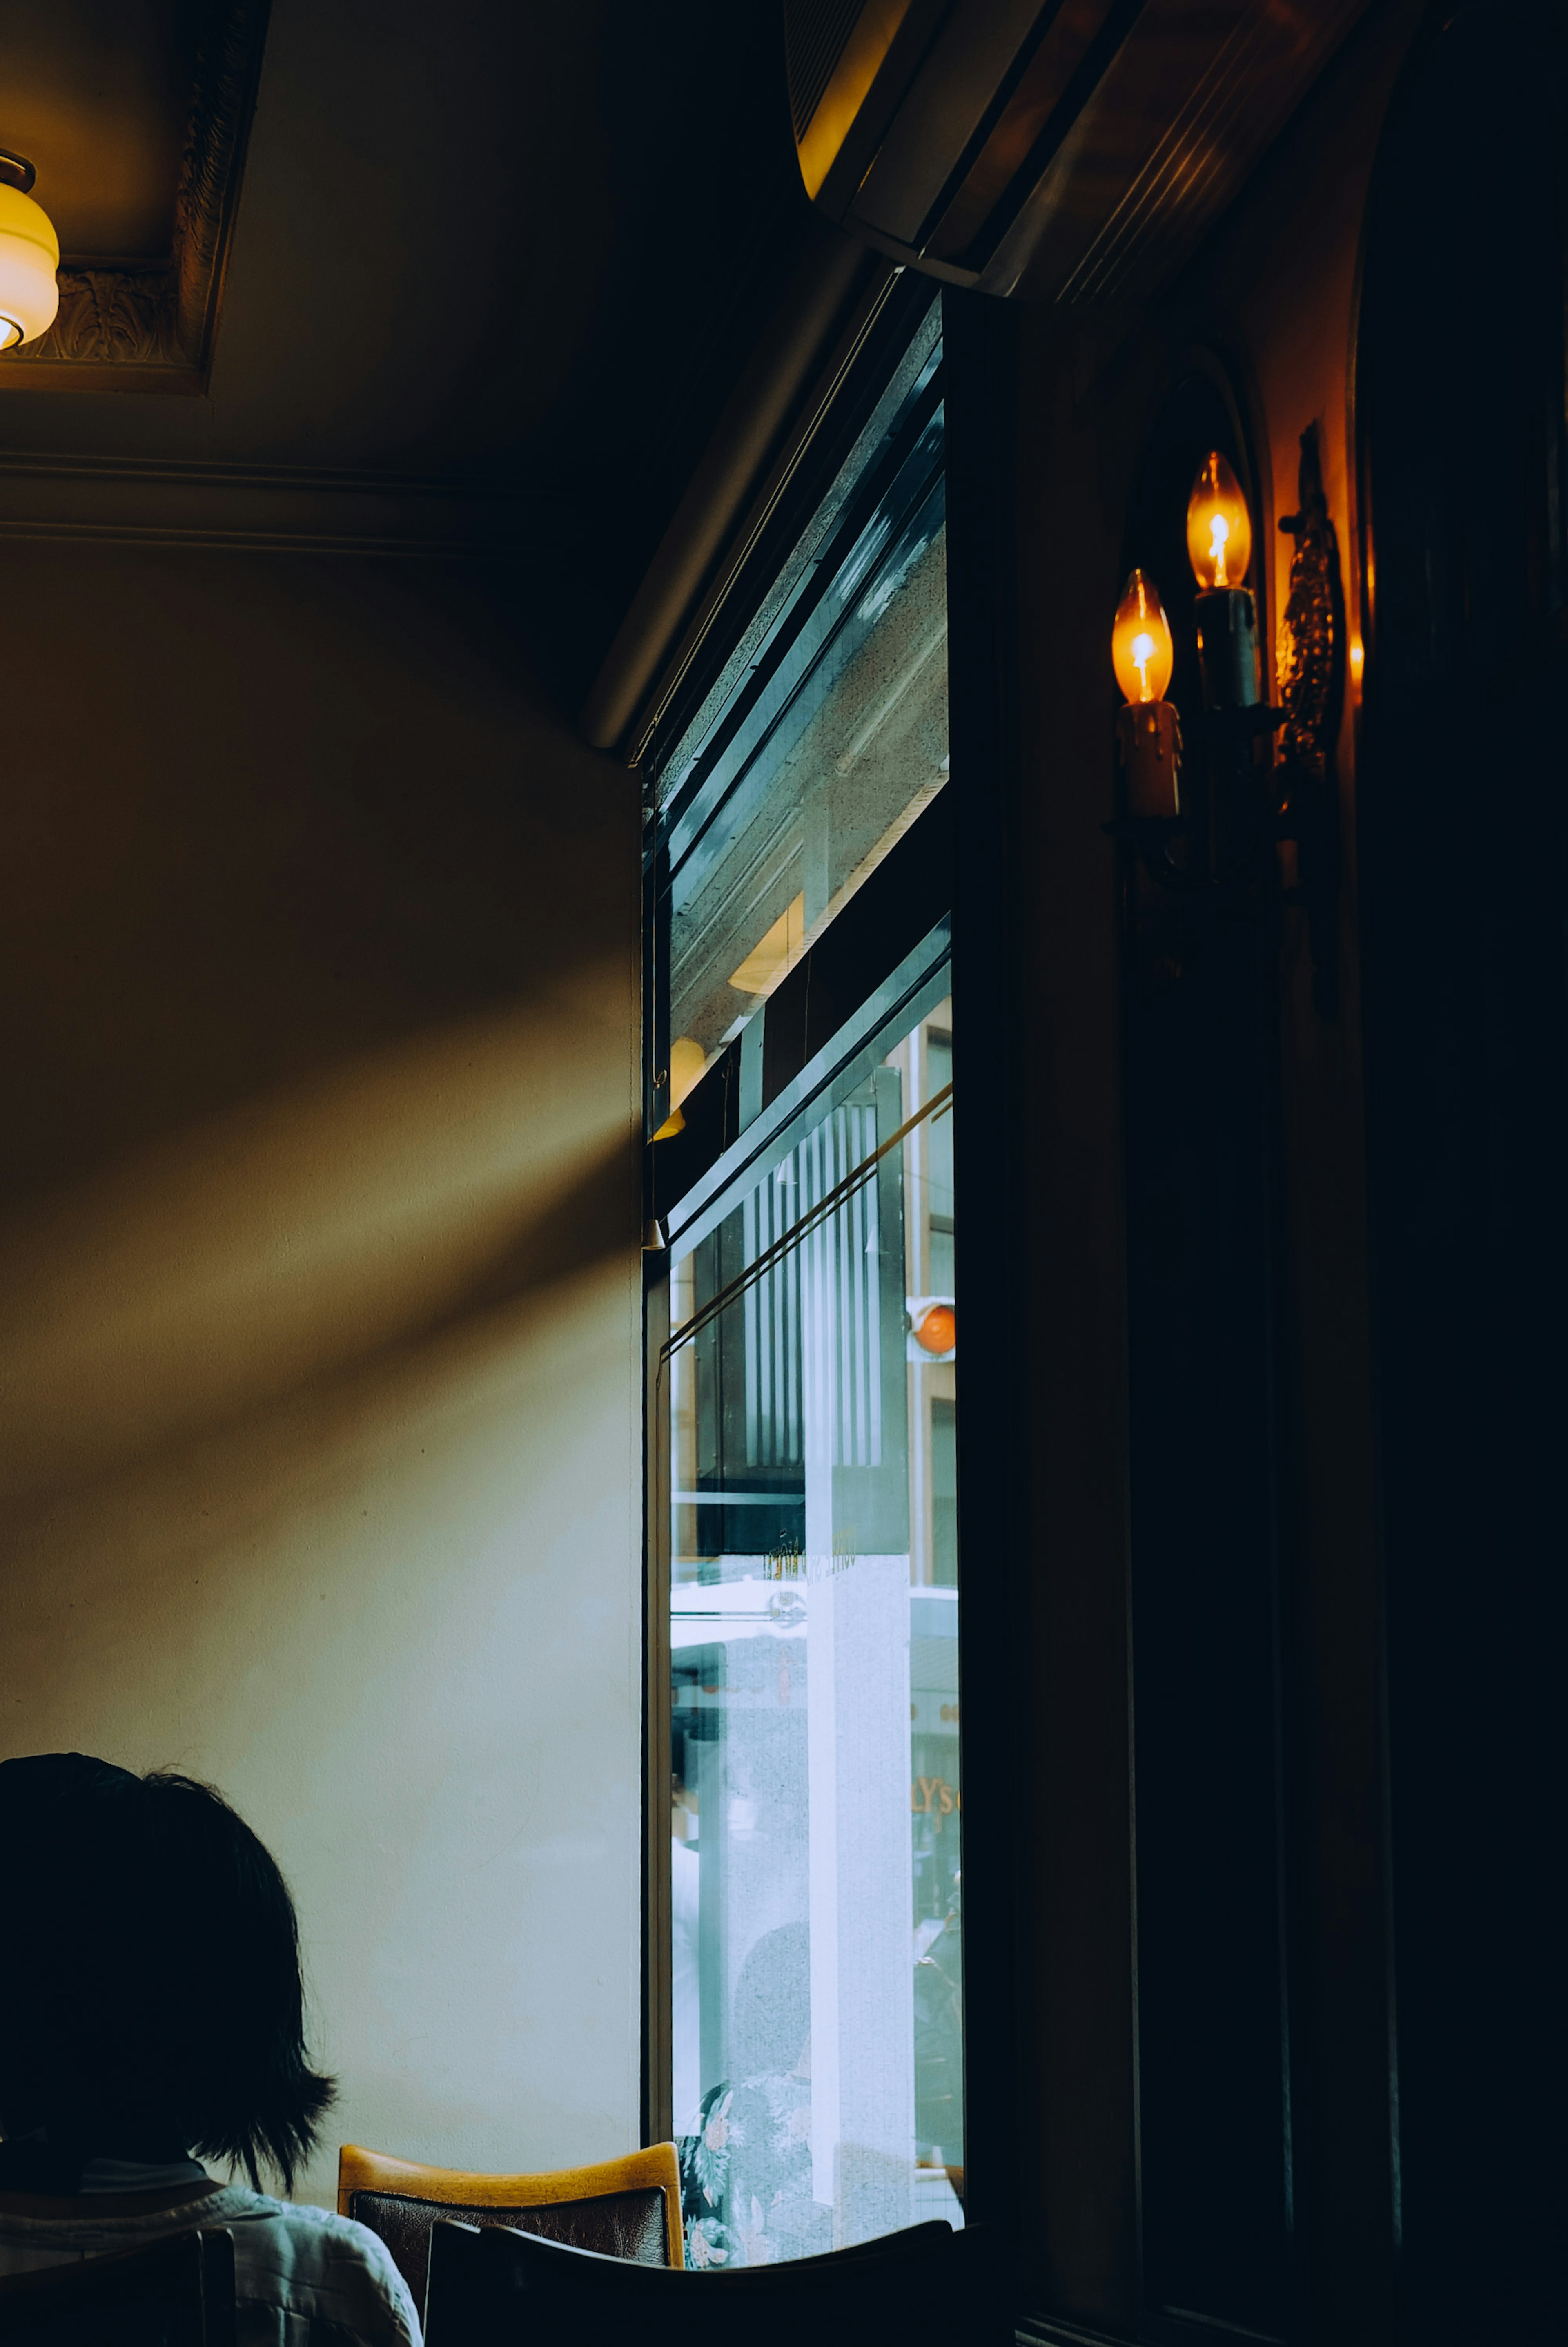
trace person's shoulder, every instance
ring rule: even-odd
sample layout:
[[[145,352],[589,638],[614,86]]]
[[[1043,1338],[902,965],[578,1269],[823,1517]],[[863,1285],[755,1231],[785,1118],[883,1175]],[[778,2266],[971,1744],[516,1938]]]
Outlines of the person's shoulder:
[[[369,2347],[420,2347],[421,2328],[408,2289],[383,2241],[364,2225],[314,2204],[280,2201],[260,2194],[237,2190],[225,2198],[232,2204],[211,2221],[231,2225],[234,2236],[237,2298],[263,2298],[351,2332]]]

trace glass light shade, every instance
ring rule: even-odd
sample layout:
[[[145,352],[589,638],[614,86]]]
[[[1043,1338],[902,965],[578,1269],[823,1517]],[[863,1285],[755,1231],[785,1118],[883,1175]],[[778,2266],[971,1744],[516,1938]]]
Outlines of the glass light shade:
[[[1229,463],[1216,450],[1206,458],[1194,485],[1187,510],[1186,531],[1189,558],[1199,586],[1206,589],[1242,587],[1250,561],[1252,533],[1248,508]]]
[[[54,321],[58,306],[59,245],[54,227],[38,204],[14,188],[0,183],[0,348],[37,339]]]
[[[1112,660],[1117,683],[1129,703],[1162,701],[1169,685],[1174,667],[1174,643],[1156,586],[1137,569],[1130,576],[1113,624]]]
[[[687,1129],[681,1104],[705,1072],[707,1059],[699,1042],[688,1036],[677,1037],[671,1047],[669,1068],[667,1073],[669,1112],[665,1121],[652,1137],[656,1142],[675,1137]]]

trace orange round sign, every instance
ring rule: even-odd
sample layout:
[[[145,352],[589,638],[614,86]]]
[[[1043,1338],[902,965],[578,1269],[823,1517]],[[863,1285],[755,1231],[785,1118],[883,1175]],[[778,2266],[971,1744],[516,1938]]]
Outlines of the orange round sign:
[[[956,1317],[954,1307],[937,1303],[927,1309],[914,1333],[918,1344],[930,1354],[940,1355],[954,1349],[956,1342]]]

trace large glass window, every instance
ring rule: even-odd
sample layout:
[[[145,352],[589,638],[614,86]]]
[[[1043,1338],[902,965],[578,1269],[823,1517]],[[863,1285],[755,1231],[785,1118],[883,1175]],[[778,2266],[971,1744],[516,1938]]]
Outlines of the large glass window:
[[[938,2214],[961,2223],[964,2166],[952,1004],[940,884],[900,898],[936,928],[899,929],[886,876],[857,909],[862,886],[896,850],[905,876],[928,870],[932,829],[899,847],[949,779],[941,310],[910,305],[904,343],[873,393],[852,396],[832,479],[725,658],[652,757],[653,1024],[667,1040],[671,1111],[723,1054],[725,1099],[738,1068],[735,1171],[710,1158],[682,1199],[658,1198],[672,1240],[668,1329],[656,1383],[654,1539],[669,1575],[670,1807],[651,1826],[670,1840],[669,2045],[688,2261],[697,2267],[768,2262],[851,2244]],[[822,1028],[795,1012],[821,972],[838,1035],[819,1059],[784,1061]]]
[[[847,2245],[938,2214],[960,2224],[964,2156],[955,1433],[956,1326],[951,995],[841,1076],[727,1203],[723,1217],[671,1263],[671,1337],[658,1377],[669,1463],[673,2080],[689,2262],[755,2264]]]
[[[833,485],[734,653],[656,775],[663,851],[668,1028],[677,1092],[689,1088],[842,910],[948,778],[943,425],[938,309],[932,307]]]

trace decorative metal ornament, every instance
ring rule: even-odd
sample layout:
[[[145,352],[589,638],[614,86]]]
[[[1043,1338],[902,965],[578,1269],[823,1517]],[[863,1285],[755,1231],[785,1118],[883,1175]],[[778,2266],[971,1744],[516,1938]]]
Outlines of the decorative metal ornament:
[[[1298,481],[1299,512],[1281,518],[1278,528],[1295,539],[1288,600],[1280,628],[1278,653],[1286,721],[1281,743],[1288,767],[1319,778],[1325,774],[1342,706],[1345,626],[1337,538],[1323,491],[1315,424],[1301,436]]]
[[[1339,798],[1335,750],[1343,704],[1346,627],[1338,540],[1322,485],[1317,425],[1301,434],[1298,513],[1280,518],[1278,528],[1296,540],[1287,603],[1279,631],[1278,657],[1285,716],[1280,774],[1285,821],[1280,833],[1297,839],[1298,884],[1287,897],[1308,913],[1314,1005],[1321,1016],[1335,1017],[1339,1006],[1337,923],[1340,856]]]

